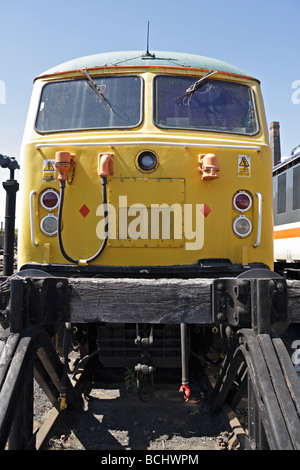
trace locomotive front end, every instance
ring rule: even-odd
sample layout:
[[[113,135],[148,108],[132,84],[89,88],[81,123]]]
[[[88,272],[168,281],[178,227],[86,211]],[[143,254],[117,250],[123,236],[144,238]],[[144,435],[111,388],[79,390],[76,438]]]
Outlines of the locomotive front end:
[[[236,275],[254,266],[273,266],[272,241],[271,158],[259,82],[227,64],[194,56],[156,53],[148,57],[140,53],[110,55],[110,64],[105,55],[80,59],[49,71],[36,79],[24,136],[22,161],[23,201],[19,262],[20,269],[34,266],[54,274],[112,275],[205,277],[220,274]]]

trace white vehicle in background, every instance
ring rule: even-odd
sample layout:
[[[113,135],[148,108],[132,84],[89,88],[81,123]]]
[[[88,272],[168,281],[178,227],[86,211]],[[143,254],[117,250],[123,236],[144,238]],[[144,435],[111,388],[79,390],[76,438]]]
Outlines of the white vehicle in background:
[[[288,158],[276,165],[273,169],[273,196],[274,218],[274,252],[275,270],[288,273],[289,276],[298,278],[300,273],[300,145],[292,150],[291,154]]]

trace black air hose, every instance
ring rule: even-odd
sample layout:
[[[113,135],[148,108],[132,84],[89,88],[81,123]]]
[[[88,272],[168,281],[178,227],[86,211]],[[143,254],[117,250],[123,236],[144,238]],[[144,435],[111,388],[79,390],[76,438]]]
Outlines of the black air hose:
[[[101,177],[102,191],[102,197],[104,209],[105,225],[105,232],[103,241],[101,246],[98,252],[93,256],[85,261],[86,264],[93,261],[101,255],[107,243],[108,237],[108,231],[109,227],[108,220],[107,195],[106,189],[107,181],[107,177]],[[65,186],[65,181],[60,181],[60,202],[58,214],[58,241],[61,253],[67,260],[74,264],[78,264],[80,260],[76,260],[72,258],[65,252],[62,241],[61,232],[61,223],[63,206]]]

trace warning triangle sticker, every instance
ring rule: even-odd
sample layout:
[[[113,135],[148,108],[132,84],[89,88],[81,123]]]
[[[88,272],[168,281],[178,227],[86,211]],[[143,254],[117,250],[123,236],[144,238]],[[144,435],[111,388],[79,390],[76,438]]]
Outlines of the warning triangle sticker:
[[[249,166],[249,163],[247,159],[245,158],[247,157],[243,157],[239,164],[239,166],[246,168],[250,167]]]
[[[44,169],[44,171],[55,171],[55,170],[51,161],[48,161]]]

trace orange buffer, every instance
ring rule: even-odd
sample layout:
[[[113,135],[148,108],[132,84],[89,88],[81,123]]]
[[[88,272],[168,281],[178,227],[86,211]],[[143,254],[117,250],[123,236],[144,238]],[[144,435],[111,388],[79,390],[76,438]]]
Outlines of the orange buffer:
[[[75,155],[65,151],[60,151],[55,153],[55,166],[59,174],[58,179],[60,181],[66,181],[68,178],[68,172],[70,169],[72,164],[74,164],[75,156]]]
[[[107,177],[112,174],[113,174],[113,160],[114,154],[110,153],[104,153],[98,155],[98,173],[100,177]]]
[[[205,180],[210,180],[218,178],[219,167],[216,155],[215,155],[211,153],[209,154],[199,155],[198,158],[199,162],[199,166],[198,171],[203,174],[202,175],[202,179]]]

